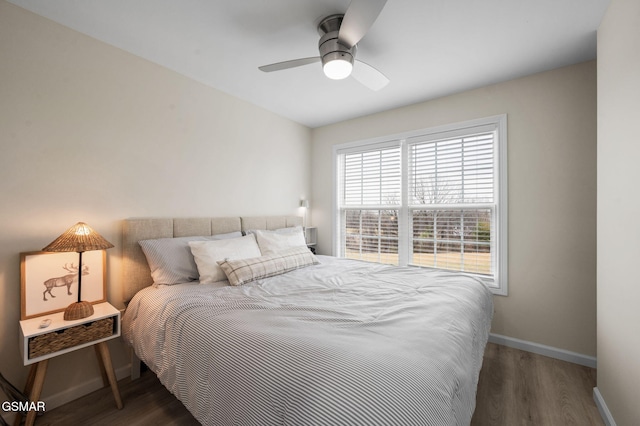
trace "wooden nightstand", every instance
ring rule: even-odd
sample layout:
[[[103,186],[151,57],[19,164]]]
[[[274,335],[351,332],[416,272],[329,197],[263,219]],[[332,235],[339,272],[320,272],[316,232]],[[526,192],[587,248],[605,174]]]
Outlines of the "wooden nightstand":
[[[89,317],[77,320],[65,321],[62,312],[35,318],[20,321],[20,346],[24,365],[31,365],[24,393],[35,403],[39,400],[43,385],[49,359],[85,347],[94,346],[100,367],[104,385],[110,384],[118,410],[123,407],[108,347],[106,341],[120,336],[120,311],[107,302],[94,305],[94,314]],[[33,425],[36,415],[36,411],[28,411],[25,425]],[[51,319],[51,324],[45,328],[39,328],[44,319]],[[18,415],[14,424],[19,424],[21,419]]]

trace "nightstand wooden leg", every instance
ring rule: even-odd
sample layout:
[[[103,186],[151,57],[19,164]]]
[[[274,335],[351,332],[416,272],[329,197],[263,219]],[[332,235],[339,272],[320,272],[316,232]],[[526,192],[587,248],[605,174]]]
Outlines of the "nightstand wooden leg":
[[[29,397],[33,388],[33,386],[36,374],[38,363],[31,365],[28,375],[26,383],[24,389],[23,394]],[[16,414],[14,421],[13,426],[20,426],[22,422],[22,414]]]
[[[99,360],[103,365],[103,368],[105,371],[113,393],[117,408],[122,410],[123,405],[119,391],[111,359],[109,350],[106,342],[101,342],[96,345],[100,353]]]
[[[28,396],[33,388],[33,386],[36,374],[38,364],[36,363],[31,365],[23,393]]]
[[[105,386],[109,385],[109,381],[107,373],[105,369],[104,362],[103,362],[101,353],[99,348],[98,345],[94,345],[94,347],[99,366],[100,369],[103,382],[103,386]]]
[[[33,381],[33,386],[30,393],[29,398],[31,402],[37,402],[39,401],[44,382],[45,377],[49,359],[45,359],[45,360],[38,362]],[[31,426],[34,424],[37,412],[35,411],[28,411],[26,419],[25,426]],[[29,376],[28,383],[30,378]]]

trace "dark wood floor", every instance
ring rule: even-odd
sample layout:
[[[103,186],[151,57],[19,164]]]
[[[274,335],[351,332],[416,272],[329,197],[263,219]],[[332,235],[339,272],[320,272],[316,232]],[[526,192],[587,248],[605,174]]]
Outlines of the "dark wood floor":
[[[596,385],[596,370],[586,367],[531,353],[490,343],[486,348],[478,386],[476,409],[471,424],[475,426],[494,425],[533,425],[537,426],[604,425],[593,398],[593,389]]]
[[[478,387],[477,406],[472,422],[472,426],[497,425],[533,425],[537,426],[594,425],[603,425],[592,396],[596,375],[593,369],[494,344],[488,344],[485,354]],[[121,410],[116,409],[110,389],[105,388],[49,412],[38,418],[36,425],[115,425],[140,426],[153,424],[172,425],[195,425],[199,424],[179,401],[166,390],[152,373],[147,372],[137,381],[122,380],[119,384],[125,407]]]

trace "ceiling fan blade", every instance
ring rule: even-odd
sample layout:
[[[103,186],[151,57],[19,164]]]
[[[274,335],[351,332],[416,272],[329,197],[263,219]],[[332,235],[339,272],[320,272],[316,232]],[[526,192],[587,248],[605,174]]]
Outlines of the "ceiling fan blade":
[[[351,75],[359,82],[373,91],[378,91],[385,87],[390,81],[386,76],[375,68],[366,63],[356,59],[355,64]]]
[[[341,43],[350,48],[355,45],[361,40],[377,18],[385,5],[387,0],[352,0],[346,12],[341,24],[338,37]]]
[[[291,68],[307,65],[313,63],[320,62],[320,57],[307,57],[309,58],[304,58],[292,60],[261,66],[260,65],[259,69],[264,72],[269,72],[278,71]]]

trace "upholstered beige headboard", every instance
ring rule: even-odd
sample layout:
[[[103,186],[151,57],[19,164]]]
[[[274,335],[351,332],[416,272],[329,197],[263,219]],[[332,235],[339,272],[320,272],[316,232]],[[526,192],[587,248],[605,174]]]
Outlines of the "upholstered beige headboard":
[[[123,299],[126,303],[140,290],[152,284],[151,272],[138,241],[147,239],[168,238],[190,236],[207,236],[239,231],[245,231],[253,229],[265,229],[269,230],[302,225],[302,218],[297,216],[262,216],[258,217],[232,217],[210,218],[136,218],[124,220],[123,227]]]

